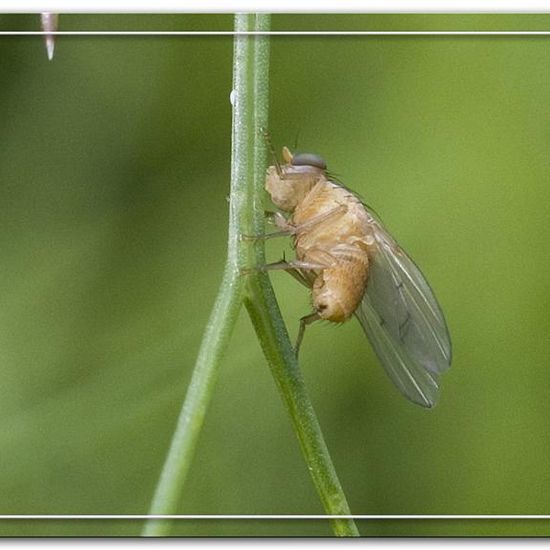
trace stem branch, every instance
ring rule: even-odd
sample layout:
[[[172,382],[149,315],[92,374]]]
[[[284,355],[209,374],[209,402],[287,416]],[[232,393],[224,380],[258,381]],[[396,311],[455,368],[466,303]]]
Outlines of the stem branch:
[[[246,204],[248,180],[248,163],[250,138],[247,125],[243,123],[248,110],[249,93],[246,76],[250,70],[249,66],[247,38],[236,36],[234,48],[233,103],[232,146],[228,246],[227,259],[223,278],[201,345],[190,383],[171,443],[149,511],[149,515],[168,515],[176,513],[185,480],[189,470],[209,402],[213,393],[220,362],[228,343],[242,303],[243,279],[240,270],[242,266],[246,247],[240,237],[245,231],[248,214]],[[171,522],[167,520],[147,520],[143,532],[144,536],[163,536],[169,533]]]
[[[327,448],[301,373],[269,279],[265,272],[251,269],[247,280],[244,301],[274,378],[290,417],[301,447],[304,458],[326,513],[330,515],[351,515],[350,511]],[[263,203],[267,149],[262,130],[268,127],[269,37],[262,35],[249,39],[254,44],[253,61],[253,70],[248,86],[252,93],[252,117],[247,118],[253,143],[253,162],[249,166],[250,180],[248,207],[252,213],[250,234],[256,235],[265,233]],[[334,534],[341,536],[359,536],[358,531],[352,519],[331,519]],[[265,265],[264,241],[260,239],[249,246],[248,267]],[[253,31],[269,31],[269,15],[256,15]],[[251,16],[237,16],[249,22]]]

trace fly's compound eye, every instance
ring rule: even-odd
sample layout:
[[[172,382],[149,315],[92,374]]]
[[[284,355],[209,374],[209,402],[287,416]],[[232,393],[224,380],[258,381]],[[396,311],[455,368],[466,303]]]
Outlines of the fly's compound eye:
[[[325,160],[321,157],[315,154],[311,153],[298,153],[293,156],[291,162],[293,166],[312,166],[318,168],[322,170],[326,170],[326,164]]]

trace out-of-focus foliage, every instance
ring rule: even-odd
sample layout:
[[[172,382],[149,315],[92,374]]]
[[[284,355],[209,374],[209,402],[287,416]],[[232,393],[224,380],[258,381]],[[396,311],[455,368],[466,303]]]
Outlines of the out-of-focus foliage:
[[[0,514],[146,514],[171,435],[224,264],[230,153],[232,42],[231,37],[60,37],[53,62],[48,62],[40,37],[3,37],[0,41],[0,118],[2,125],[0,161]],[[323,154],[335,175],[365,198],[426,273],[446,313],[454,344],[453,367],[444,377],[439,407],[428,412],[404,400],[387,380],[358,324],[316,326],[309,330],[302,350],[301,364],[330,449],[354,514],[545,514],[550,507],[550,337],[550,100],[550,37],[317,37],[272,38],[271,127],[273,142]],[[290,424],[244,312],[225,360],[179,512],[199,514],[322,514]],[[273,29],[548,29],[549,16],[333,16],[275,15]],[[545,522],[368,521],[359,524],[362,534],[550,534]],[[231,29],[232,16],[65,15],[60,18],[60,29]],[[179,521],[173,533],[192,535],[330,535],[327,521],[256,521]],[[140,521],[3,521],[0,534],[139,534]],[[298,318],[309,311],[307,292],[288,276],[277,273],[272,276],[289,328],[295,333]],[[1,16],[1,29],[37,30],[39,16]],[[269,255],[275,262],[288,245],[269,241]]]

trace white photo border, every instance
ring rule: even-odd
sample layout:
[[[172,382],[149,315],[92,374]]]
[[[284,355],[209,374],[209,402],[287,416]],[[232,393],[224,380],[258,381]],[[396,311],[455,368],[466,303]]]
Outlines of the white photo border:
[[[337,519],[370,520],[538,520],[550,519],[550,515],[491,514],[482,515],[458,514],[426,514],[418,515],[366,514],[334,515],[312,514],[219,514],[172,514],[168,515],[138,514],[0,514],[0,520],[132,520],[215,520],[316,520]],[[200,36],[213,35],[224,36],[261,35],[284,36],[435,36],[443,35],[458,36],[550,36],[550,31],[396,31],[297,31],[239,32],[229,30],[225,31],[0,31],[0,36],[53,36],[120,36],[126,35],[135,36]],[[456,9],[456,5],[495,5],[495,1],[459,2],[449,2],[445,10],[430,11],[429,5],[435,6],[438,2],[407,2],[407,5],[428,6],[427,11],[418,8],[400,9],[405,3],[399,0],[385,0],[385,2],[372,2],[384,5],[384,9],[368,11],[356,10],[362,13],[396,13],[396,6],[399,13],[466,13]],[[532,1],[526,4],[515,1],[505,2],[499,1],[499,4],[506,6],[503,11],[496,8],[490,10],[484,9],[468,10],[467,13],[512,13],[522,14],[541,13],[550,13],[550,2]],[[226,4],[230,5],[235,3],[208,0],[201,9],[181,11],[174,7],[171,13],[199,13],[203,14],[222,11],[228,13],[226,9],[212,9],[212,5]],[[63,9],[64,2],[60,2],[54,7],[48,7],[47,11],[70,13],[85,13],[86,9]],[[9,12],[1,10],[6,15],[33,11],[20,8]],[[345,5],[355,4],[354,0],[345,0],[343,9],[333,10],[339,13],[346,13]],[[110,1],[110,10],[94,13],[118,13],[126,10],[124,6],[114,12]],[[252,6],[240,6],[244,9],[236,11],[263,11]],[[35,5],[40,3],[24,0],[19,6]],[[34,6],[37,15],[47,9]],[[331,10],[310,12],[307,13],[327,13]],[[286,9],[282,11],[288,13],[299,11]],[[154,14],[169,13],[155,10]],[[281,12],[280,9],[272,9],[273,13]],[[255,2],[262,5],[267,2]]]

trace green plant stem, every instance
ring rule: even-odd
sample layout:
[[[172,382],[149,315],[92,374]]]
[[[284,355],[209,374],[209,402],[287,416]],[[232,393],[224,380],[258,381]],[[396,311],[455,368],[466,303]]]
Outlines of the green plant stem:
[[[304,458],[326,513],[330,515],[350,515],[349,506],[333,465],[311,402],[271,285],[266,273],[253,269],[247,279],[244,301],[274,378],[290,417],[301,447]],[[250,234],[264,234],[265,224],[263,203],[266,159],[266,144],[261,131],[268,126],[269,36],[256,36],[249,41],[254,43],[252,57],[254,69],[249,76],[248,88],[253,99],[251,113],[247,120],[253,140],[253,161],[249,166],[250,180],[248,207],[252,213]],[[334,534],[341,536],[358,536],[359,533],[352,519],[331,519]],[[249,267],[265,265],[264,241],[259,240],[250,246]],[[269,30],[269,15],[257,15],[252,30],[264,31]],[[252,16],[236,16],[241,18],[250,25]]]
[[[208,405],[214,390],[219,364],[228,343],[242,303],[243,279],[241,272],[248,246],[240,239],[248,223],[247,196],[250,136],[248,127],[244,122],[248,112],[250,99],[247,84],[247,75],[250,70],[249,48],[246,37],[236,37],[234,51],[232,149],[228,253],[223,279],[203,338],[191,380],[149,512],[150,515],[170,515],[176,512],[185,480],[189,470]],[[146,522],[142,534],[146,536],[162,536],[169,533],[172,521],[152,519]],[[236,27],[239,31],[238,18]]]
[[[227,345],[243,299],[246,306],[299,440],[306,463],[327,514],[334,515],[350,515],[349,507],[333,466],[303,380],[269,280],[265,273],[255,270],[255,266],[265,264],[264,245],[260,240],[251,244],[240,239],[243,234],[262,234],[264,230],[263,187],[265,178],[266,148],[261,129],[267,128],[268,108],[268,88],[269,36],[236,36],[234,48],[232,157],[228,254],[223,280],[203,338],[190,383],[150,509],[149,515],[170,515],[176,512],[185,480],[188,473],[208,405],[213,392],[220,360]],[[269,31],[270,15],[237,14],[235,18],[235,31]],[[151,518],[144,526],[143,536],[162,536],[169,533],[171,521]],[[335,535],[356,536],[358,532],[354,522],[348,519],[331,519]],[[246,277],[242,275],[242,267],[251,269]]]

